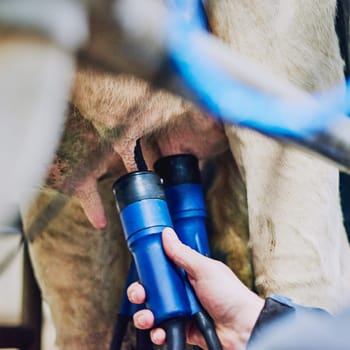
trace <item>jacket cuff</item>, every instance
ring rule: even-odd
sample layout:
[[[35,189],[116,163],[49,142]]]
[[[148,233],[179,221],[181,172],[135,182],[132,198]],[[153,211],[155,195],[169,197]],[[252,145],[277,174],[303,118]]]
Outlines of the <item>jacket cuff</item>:
[[[265,303],[263,308],[256,322],[247,345],[247,349],[249,350],[253,344],[258,340],[265,329],[270,323],[281,317],[290,316],[295,314],[296,307],[289,298],[284,297],[277,295],[265,298]]]
[[[256,322],[247,345],[247,349],[249,350],[253,343],[259,340],[261,336],[265,331],[269,324],[280,318],[285,317],[289,317],[293,318],[298,315],[309,314],[314,314],[325,315],[330,316],[328,312],[322,309],[313,307],[307,307],[296,304],[293,303],[291,299],[280,295],[273,295],[266,298],[264,306]]]

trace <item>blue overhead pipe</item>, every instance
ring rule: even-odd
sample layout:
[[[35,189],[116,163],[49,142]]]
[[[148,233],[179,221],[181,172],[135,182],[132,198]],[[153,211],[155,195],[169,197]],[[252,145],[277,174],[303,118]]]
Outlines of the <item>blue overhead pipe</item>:
[[[298,103],[273,96],[245,84],[228,75],[226,71],[212,60],[207,57],[208,51],[201,39],[208,39],[208,27],[201,1],[169,0],[171,19],[168,36],[167,47],[172,71],[182,79],[183,86],[193,94],[192,99],[218,119],[224,122],[250,128],[283,141],[300,145],[321,154],[334,161],[341,167],[350,168],[350,143],[342,134],[340,130],[336,130],[337,125],[342,125],[339,129],[350,128],[350,122],[344,115],[350,111],[350,82],[346,86],[346,100],[341,99],[335,89],[321,95],[313,94],[314,103]]]
[[[206,18],[201,1],[174,0],[169,2],[173,5],[172,25],[168,45],[172,66],[185,80],[192,90],[196,92],[200,100],[199,102],[224,121],[242,125],[251,128],[261,130],[269,134],[296,135],[307,133],[327,127],[336,114],[346,113],[344,106],[338,105],[339,100],[328,98],[325,94],[318,99],[318,107],[307,110],[294,104],[263,93],[227,76],[225,72],[212,61],[207,59],[202,45],[196,39],[208,29]]]

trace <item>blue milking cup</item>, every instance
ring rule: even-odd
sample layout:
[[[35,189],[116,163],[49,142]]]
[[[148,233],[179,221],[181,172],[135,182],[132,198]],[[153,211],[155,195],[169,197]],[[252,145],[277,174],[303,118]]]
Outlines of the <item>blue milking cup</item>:
[[[198,163],[198,159],[192,154],[181,154],[164,157],[155,162],[154,168],[158,175],[162,178],[169,210],[174,226],[176,232],[182,242],[204,255],[209,256],[209,247],[206,226],[206,211],[204,197],[201,182],[201,176]]]
[[[200,173],[197,158],[189,154],[182,154],[178,155],[174,155],[161,158],[155,162],[154,169],[163,181],[163,185],[169,210],[175,230],[180,240],[185,244],[205,255],[209,253],[205,223],[206,214],[205,207],[200,179]],[[202,309],[193,291],[188,282],[185,285],[191,308],[192,315],[196,314]]]
[[[209,256],[209,247],[206,226],[206,211],[198,160],[194,155],[188,154],[179,154],[161,158],[155,162],[154,169],[162,179],[169,209],[174,226],[176,232],[182,242],[205,256]],[[205,339],[209,350],[215,349],[216,350],[222,349],[221,345],[216,333],[214,324],[199,302],[195,294],[187,280],[186,289],[190,303],[192,316]]]
[[[126,175],[118,179],[113,185],[113,189],[125,236],[129,249],[133,256],[139,278],[146,291],[146,305],[154,314],[156,325],[164,324],[165,321],[181,318],[181,319],[189,317],[191,313],[183,279],[179,271],[164,253],[161,238],[161,233],[165,227],[173,227],[161,181],[157,174],[147,171],[138,171]]]

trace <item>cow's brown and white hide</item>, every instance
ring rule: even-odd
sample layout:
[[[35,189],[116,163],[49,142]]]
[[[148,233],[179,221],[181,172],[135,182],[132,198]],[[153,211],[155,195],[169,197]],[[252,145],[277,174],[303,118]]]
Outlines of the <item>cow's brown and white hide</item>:
[[[262,295],[277,293],[288,295],[301,304],[320,306],[333,312],[350,302],[347,294],[350,287],[349,248],[343,225],[339,201],[337,169],[316,157],[284,145],[251,131],[226,125],[226,131],[232,152],[240,169],[240,173],[246,186],[250,244],[252,251],[256,287]],[[241,53],[252,58],[276,73],[308,91],[319,91],[343,83],[343,63],[340,56],[334,23],[336,1],[250,1],[208,1],[209,16],[214,33]],[[230,224],[226,214],[225,221],[217,223],[217,231],[227,226],[229,233],[236,224]],[[227,246],[221,243],[231,256],[235,254],[229,243],[232,238],[227,233]],[[214,203],[218,211],[220,200]],[[237,209],[232,205],[232,213]]]
[[[205,117],[188,103],[163,92],[154,91],[144,82],[129,76],[115,76],[84,70],[78,70],[72,96],[72,107],[62,142],[48,176],[47,183],[25,217],[25,228],[31,243],[31,255],[43,295],[51,308],[58,336],[57,343],[61,349],[107,349],[112,327],[129,261],[110,190],[112,181],[120,175],[135,168],[133,150],[136,139],[142,136],[145,155],[150,165],[158,156],[181,152],[194,152],[202,159],[220,154],[228,144],[231,152],[218,156],[218,176],[208,196],[215,229],[212,238],[214,249],[226,253],[227,262],[251,286],[251,267],[255,274],[255,283],[260,294],[282,293],[303,304],[321,306],[333,312],[348,302],[349,278],[349,254],[339,204],[337,169],[316,157],[280,144],[257,133],[228,125],[224,127]],[[343,65],[334,28],[335,0],[299,0],[281,1],[236,0],[228,1],[208,0],[207,4],[210,23],[214,33],[239,52],[268,67],[276,73],[308,91],[321,90],[341,82]],[[252,268],[249,264],[250,257],[247,245],[252,251]]]

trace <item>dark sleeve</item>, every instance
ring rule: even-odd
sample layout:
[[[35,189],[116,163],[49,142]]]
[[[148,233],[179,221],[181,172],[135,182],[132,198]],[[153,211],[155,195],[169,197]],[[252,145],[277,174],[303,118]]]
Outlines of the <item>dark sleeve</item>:
[[[305,307],[295,304],[288,298],[277,295],[266,298],[264,306],[256,322],[247,346],[247,349],[249,350],[256,341],[259,340],[266,327],[279,318],[285,317],[289,317],[294,318],[297,314],[308,313],[317,313],[328,314],[325,310],[317,308],[309,307]]]

